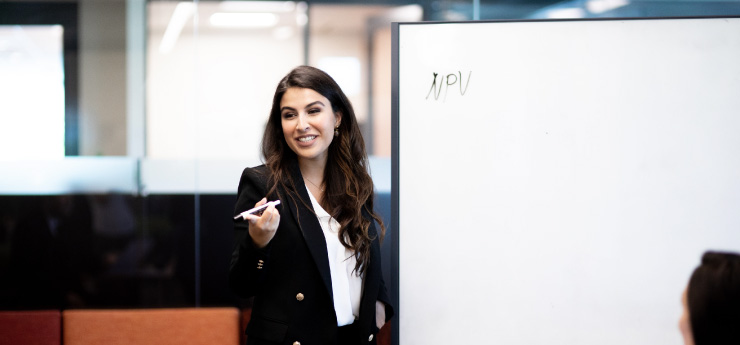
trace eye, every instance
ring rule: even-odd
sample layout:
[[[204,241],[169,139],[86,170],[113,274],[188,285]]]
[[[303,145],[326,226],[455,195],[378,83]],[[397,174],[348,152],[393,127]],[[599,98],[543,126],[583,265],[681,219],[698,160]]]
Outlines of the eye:
[[[308,113],[311,114],[316,114],[321,112],[321,109],[319,108],[312,108],[308,110]]]
[[[289,119],[295,116],[295,114],[291,112],[285,112],[287,113],[283,113],[282,116],[283,119]]]

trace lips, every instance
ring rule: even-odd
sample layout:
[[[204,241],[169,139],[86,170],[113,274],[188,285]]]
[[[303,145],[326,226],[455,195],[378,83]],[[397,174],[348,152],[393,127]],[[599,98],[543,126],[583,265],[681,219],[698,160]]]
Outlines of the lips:
[[[306,135],[296,138],[296,141],[297,147],[308,148],[308,147],[312,147],[317,141],[318,136],[316,135]]]

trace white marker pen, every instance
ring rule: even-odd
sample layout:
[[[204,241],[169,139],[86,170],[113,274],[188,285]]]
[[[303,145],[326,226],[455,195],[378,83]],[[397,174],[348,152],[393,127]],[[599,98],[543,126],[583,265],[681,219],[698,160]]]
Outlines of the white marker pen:
[[[262,205],[243,212],[234,217],[234,220],[245,219],[246,219],[246,215],[251,214],[259,213],[263,211],[271,205],[275,206],[281,204],[280,200],[276,200],[274,201],[266,202],[266,203]]]

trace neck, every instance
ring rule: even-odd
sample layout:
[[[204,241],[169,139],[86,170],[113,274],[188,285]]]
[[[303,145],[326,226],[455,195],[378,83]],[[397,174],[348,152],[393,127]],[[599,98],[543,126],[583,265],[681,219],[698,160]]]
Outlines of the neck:
[[[324,173],[326,162],[325,160],[321,162],[317,161],[303,160],[299,159],[298,161],[301,174],[304,178],[319,186],[323,183]]]

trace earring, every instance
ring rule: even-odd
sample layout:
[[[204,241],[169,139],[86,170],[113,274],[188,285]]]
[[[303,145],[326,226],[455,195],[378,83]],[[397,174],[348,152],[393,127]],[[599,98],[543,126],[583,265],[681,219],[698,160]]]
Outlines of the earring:
[[[338,131],[339,126],[337,126],[336,128],[335,126],[334,132],[334,136],[337,137],[339,136],[339,129]]]

